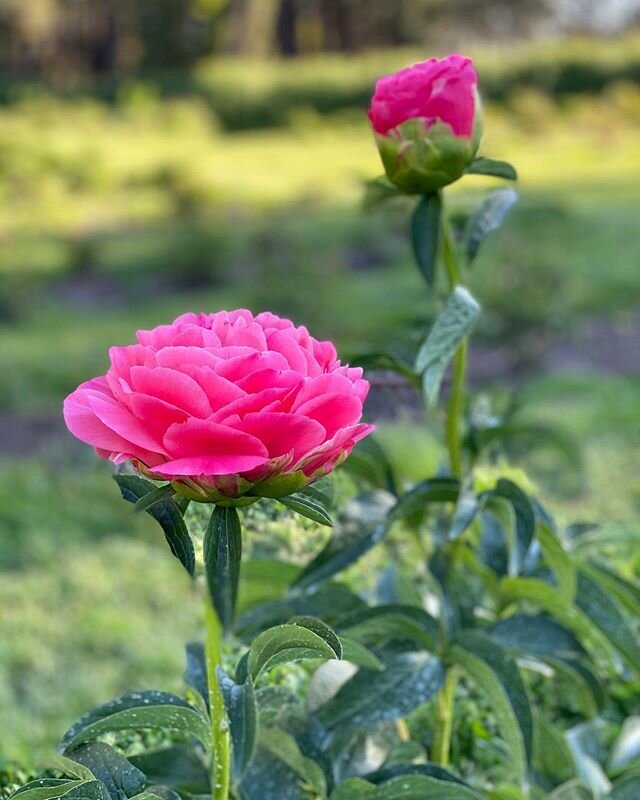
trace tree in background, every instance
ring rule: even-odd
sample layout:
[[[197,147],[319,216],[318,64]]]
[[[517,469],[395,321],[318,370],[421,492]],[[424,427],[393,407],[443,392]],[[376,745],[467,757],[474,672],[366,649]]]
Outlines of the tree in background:
[[[357,52],[367,48],[412,45],[457,47],[461,38],[486,40],[524,38],[541,31],[595,27],[604,30],[633,21],[640,0],[612,0],[607,5],[589,0],[394,0],[393,4],[386,0],[154,0],[153,4],[145,0],[0,0],[0,68],[8,76],[44,77],[56,85],[72,85],[84,77],[99,74],[134,74],[141,70],[184,69],[203,56],[221,52],[259,58],[275,55],[289,56],[324,51]]]

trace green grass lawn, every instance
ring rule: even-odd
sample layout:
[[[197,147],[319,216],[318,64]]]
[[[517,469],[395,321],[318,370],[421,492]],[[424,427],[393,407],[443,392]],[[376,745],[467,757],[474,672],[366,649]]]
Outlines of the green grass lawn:
[[[364,120],[349,114],[329,120],[301,111],[287,129],[230,135],[215,130],[205,109],[193,100],[112,111],[90,102],[61,107],[54,101],[33,101],[0,111],[0,420],[59,419],[62,399],[79,382],[105,370],[107,346],[131,341],[136,328],[156,325],[190,309],[207,310],[244,305],[287,313],[349,354],[388,346],[408,334],[417,337],[433,318],[439,294],[429,295],[412,265],[406,237],[406,208],[390,208],[367,217],[358,206],[364,180],[379,173],[378,159]],[[85,448],[58,436],[38,449],[30,436],[21,459],[0,458],[0,757],[26,761],[46,750],[81,711],[119,691],[149,685],[174,691],[180,683],[183,642],[194,634],[195,602],[152,524],[121,502],[108,470]],[[604,316],[623,326],[636,312],[640,242],[637,234],[640,164],[638,95],[625,88],[597,100],[575,100],[556,111],[540,96],[528,94],[508,112],[489,107],[485,153],[511,159],[520,169],[522,201],[504,228],[486,243],[469,281],[485,309],[479,337],[490,351],[507,350],[508,362],[535,373],[549,347],[574,335],[589,318]],[[568,486],[554,477],[559,464],[545,457],[535,461],[532,477],[552,493],[550,503],[562,520],[601,519],[630,527],[640,507],[637,484],[630,468],[639,444],[640,381],[585,369],[535,377],[518,387],[529,419],[557,424],[582,442],[586,473]],[[443,452],[432,430],[402,420],[381,425],[380,435],[408,481],[435,472]],[[451,200],[462,214],[491,182],[469,178]],[[21,451],[19,435],[11,452]]]

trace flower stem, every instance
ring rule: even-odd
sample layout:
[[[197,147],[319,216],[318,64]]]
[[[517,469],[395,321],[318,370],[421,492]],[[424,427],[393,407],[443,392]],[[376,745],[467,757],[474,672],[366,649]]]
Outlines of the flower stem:
[[[453,722],[455,692],[457,681],[457,676],[454,669],[449,669],[445,682],[437,698],[437,723],[432,747],[431,758],[433,762],[445,768],[449,764]]]
[[[465,338],[454,357],[452,379],[446,423],[446,439],[451,471],[455,477],[462,478],[462,458],[461,421],[464,410],[464,397],[467,363],[467,339]],[[441,221],[443,248],[443,257],[451,292],[457,286],[462,284],[462,278],[458,260],[457,250],[450,223],[443,207]]]
[[[205,624],[206,632],[205,647],[209,692],[209,699],[212,735],[212,761],[211,774],[212,796],[213,800],[228,800],[230,784],[230,739],[228,722],[222,693],[218,682],[217,669],[221,664],[222,654],[222,625],[207,593],[205,601]]]

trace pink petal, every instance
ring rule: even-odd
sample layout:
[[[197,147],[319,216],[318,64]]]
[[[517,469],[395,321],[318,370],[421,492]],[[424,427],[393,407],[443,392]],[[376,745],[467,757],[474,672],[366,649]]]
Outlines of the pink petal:
[[[220,409],[211,416],[212,421],[219,422],[225,421],[229,418],[236,415],[242,417],[247,414],[253,412],[279,410],[282,399],[286,396],[288,390],[285,388],[270,388],[253,395],[248,395],[235,401]]]
[[[144,423],[116,401],[107,398],[99,393],[89,393],[87,399],[92,410],[101,422],[132,445],[154,452],[165,452],[159,439],[145,429]]]
[[[362,414],[362,404],[356,396],[331,393],[313,398],[301,404],[296,410],[297,414],[304,415],[319,422],[326,430],[329,437],[333,436],[340,429],[354,424],[360,421]]]
[[[156,354],[157,366],[180,370],[187,365],[206,367],[214,369],[219,359],[208,350],[201,347],[173,346],[164,348]]]
[[[188,415],[185,411],[155,397],[140,393],[133,393],[128,400],[132,412],[141,421],[145,428],[161,441],[168,428],[173,424],[183,422],[187,419]]]
[[[286,329],[281,331],[277,331],[269,336],[268,343],[270,351],[281,353],[286,359],[291,369],[298,372],[303,375],[307,375],[307,361],[300,346]]]
[[[252,469],[268,461],[268,453],[264,445],[256,438],[246,433],[208,421],[191,418],[184,423],[173,425],[167,432],[164,439],[165,446],[174,459],[156,470],[161,475],[211,475],[230,474]]]
[[[226,353],[226,359],[217,363],[216,372],[236,384],[245,377],[259,370],[268,368],[282,370],[289,369],[288,361],[280,353],[260,352],[242,348],[240,352]]]
[[[250,434],[260,440],[267,449],[270,458],[276,458],[293,452],[293,461],[299,460],[303,455],[324,442],[326,438],[326,432],[321,424],[305,417],[284,413],[263,412],[247,414],[242,421],[237,424],[238,429]]]
[[[300,374],[289,369],[260,369],[251,373],[238,381],[236,384],[250,394],[259,392],[267,388],[283,388],[290,389],[300,384],[303,379]]]
[[[349,379],[341,375],[334,373],[326,373],[317,377],[305,379],[297,395],[292,407],[295,412],[302,404],[309,400],[329,394],[343,394],[348,395],[353,394],[353,384]]]
[[[334,464],[342,454],[348,455],[356,443],[374,431],[376,426],[365,424],[359,424],[341,430],[330,440],[305,457],[299,464],[295,465],[293,469],[302,469],[306,475],[312,475],[317,471],[330,466],[332,468]]]
[[[205,417],[211,414],[212,410],[205,392],[193,378],[176,370],[159,367],[152,369],[144,367],[133,367],[131,371],[131,378],[134,389],[139,392],[157,397],[195,416]]]

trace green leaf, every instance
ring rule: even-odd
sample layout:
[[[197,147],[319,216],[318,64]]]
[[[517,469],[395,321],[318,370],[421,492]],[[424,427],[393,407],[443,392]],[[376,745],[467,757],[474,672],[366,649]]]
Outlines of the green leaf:
[[[16,797],[20,796],[21,800],[49,800],[60,797],[72,789],[80,785],[85,781],[80,780],[58,779],[45,778],[32,781],[19,788],[11,797]]]
[[[332,624],[353,610],[365,607],[364,603],[359,597],[342,585],[335,583],[329,583],[312,592],[293,592],[284,599],[262,604],[244,613],[236,622],[236,633],[247,641],[253,638],[257,633],[279,624],[285,624],[294,616],[314,616],[325,620],[328,624]]]
[[[244,775],[250,764],[254,754],[257,740],[258,722],[258,710],[253,683],[249,677],[241,684],[235,683],[222,669],[218,668],[218,681],[223,697],[229,723],[232,742],[233,766],[234,779],[239,782]]]
[[[379,671],[384,669],[384,665],[376,655],[362,644],[356,640],[349,637],[340,636],[343,652],[343,660],[351,663],[357,666],[366,668],[366,669]]]
[[[60,772],[66,776],[79,780],[94,780],[96,776],[92,772],[92,771],[83,765],[75,761],[60,754],[55,754],[47,758],[45,768],[49,770],[55,770]]]
[[[482,243],[488,234],[500,228],[508,212],[518,200],[518,193],[511,188],[502,188],[491,193],[482,203],[478,209],[469,220],[465,234],[467,258],[470,263],[476,258]]]
[[[611,667],[615,666],[614,661],[611,657],[613,649],[608,639],[600,629],[593,625],[589,617],[574,605],[568,603],[561,593],[551,585],[535,578],[512,577],[502,579],[500,583],[500,592],[503,605],[512,602],[526,602],[535,604],[548,613],[579,636],[584,646],[599,657],[608,656]]]
[[[242,535],[239,517],[236,509],[216,506],[213,512],[204,537],[203,549],[206,578],[213,607],[225,631],[230,630],[233,622],[237,598],[242,552]]]
[[[548,616],[541,614],[534,615],[517,613],[493,625],[487,632],[490,638],[505,648],[519,654],[524,654],[542,657],[555,656],[566,659],[573,659],[581,657],[586,652],[573,633],[560,625]]]
[[[572,632],[545,615],[515,614],[496,624],[487,630],[488,636],[515,655],[539,658],[553,668],[555,672],[567,678],[572,691],[587,716],[593,716],[602,708],[605,700],[603,689],[597,677],[584,660],[586,652]]]
[[[125,695],[102,705],[85,714],[80,720],[67,731],[60,745],[61,752],[66,753],[84,743],[95,739],[105,733],[127,730],[154,729],[163,729],[181,731],[192,735],[199,739],[206,748],[210,746],[210,731],[208,721],[184,700],[175,695],[154,691],[147,691]]]
[[[321,620],[315,617],[307,615],[298,615],[289,620],[289,624],[295,625],[309,630],[321,637],[332,649],[335,654],[335,658],[340,659],[343,657],[342,644],[340,639],[334,631],[326,624]]]
[[[354,520],[350,523],[338,525],[331,538],[324,548],[307,566],[293,584],[295,588],[308,590],[314,588],[354,563],[383,539],[389,529],[387,520],[370,522],[366,521]]]
[[[583,564],[582,571],[598,583],[622,606],[631,614],[640,618],[640,586],[633,584],[606,566],[600,563],[589,562],[587,566]]]
[[[259,747],[250,767],[239,789],[240,800],[302,800],[305,796],[303,789],[303,782],[295,772],[281,760],[275,757],[265,747]]]
[[[535,534],[536,525],[535,513],[531,502],[525,493],[512,481],[501,478],[495,488],[481,495],[488,505],[492,505],[494,500],[506,501],[512,509],[515,517],[515,541],[511,551],[509,570],[511,575],[520,574],[530,546]]]
[[[317,717],[331,731],[343,732],[367,727],[377,722],[402,718],[416,707],[432,698],[444,683],[445,670],[439,659],[423,652],[416,652],[390,656],[384,659],[385,668],[383,672],[362,669],[341,687],[337,694],[318,710]]]
[[[195,552],[193,544],[183,519],[183,511],[173,499],[167,498],[155,502],[144,510],[159,523],[163,530],[168,544],[173,555],[177,558],[192,577],[195,575]],[[156,486],[149,481],[134,475],[119,474],[114,476],[123,498],[137,506],[138,502],[158,491]]]
[[[465,170],[465,174],[474,174],[492,176],[514,181],[517,180],[517,173],[514,167],[506,161],[496,160],[483,157],[479,157],[474,159],[467,169]]]
[[[636,633],[624,616],[618,605],[598,582],[583,571],[579,571],[576,604],[592,622],[595,626],[627,661],[632,670],[637,673],[640,667],[640,647]]]
[[[373,435],[369,436],[358,443],[345,463],[345,469],[367,483],[374,489],[383,489],[397,496],[398,491],[393,468],[385,452]]]
[[[577,585],[576,570],[569,554],[551,527],[541,522],[537,529],[537,537],[543,553],[545,561],[555,574],[557,587],[559,592],[567,602],[572,603],[575,597]]]
[[[416,642],[428,651],[434,651],[439,637],[439,627],[437,621],[421,608],[396,604],[389,604],[360,609],[342,618],[338,624],[338,630],[352,638],[374,645],[379,645],[392,640],[411,640]]]
[[[286,663],[309,659],[335,659],[340,658],[333,645],[335,633],[328,641],[316,632],[298,624],[286,624],[269,629],[261,634],[253,641],[249,653],[247,665],[248,673],[255,682],[263,671],[267,671]]]
[[[388,514],[390,522],[410,517],[424,510],[426,506],[436,503],[457,503],[460,491],[460,484],[458,480],[453,478],[433,478],[421,482],[400,497],[395,505]]]
[[[536,714],[534,730],[534,766],[537,771],[548,779],[553,786],[577,778],[575,761],[571,750],[564,736],[564,732],[554,725],[540,714]]]
[[[185,683],[197,692],[202,699],[207,709],[209,708],[209,691],[205,652],[203,643],[188,643],[186,646],[186,668],[183,676]]]
[[[615,782],[607,800],[637,800],[640,796],[640,772],[636,773],[630,774],[621,778]]]
[[[475,791],[460,784],[420,775],[409,775],[395,778],[381,785],[376,786],[363,779],[357,778],[349,779],[340,785],[331,795],[331,800],[481,800],[481,796]]]
[[[433,286],[435,279],[439,247],[440,231],[440,224],[442,209],[442,202],[439,193],[425,195],[419,200],[411,221],[411,236],[414,255],[418,266],[429,286]]]
[[[303,492],[297,492],[281,498],[278,501],[290,509],[302,516],[325,526],[332,527],[333,523],[330,515],[328,511],[325,507],[317,498]]]
[[[597,800],[600,800],[606,796],[611,788],[611,784],[607,777],[601,764],[604,759],[605,751],[606,726],[604,722],[596,719],[592,721],[580,723],[566,732],[565,737],[575,759],[578,778],[584,786],[588,787]]]
[[[614,773],[618,773],[624,769],[628,769],[632,765],[637,766],[640,770],[640,716],[631,716],[624,721],[621,732],[613,746],[611,754],[609,759],[608,770]]]
[[[103,782],[113,800],[120,800],[124,797],[130,798],[142,791],[146,782],[145,774],[128,761],[125,757],[108,745],[102,742],[90,742],[68,752],[68,757],[89,769],[95,778]]]
[[[564,431],[558,428],[535,423],[509,421],[501,424],[493,424],[473,431],[473,443],[478,453],[496,445],[500,442],[508,442],[520,441],[523,446],[526,444],[528,448],[545,446],[551,447],[564,457],[568,465],[577,472],[582,471],[583,465],[580,451],[573,438]]]
[[[138,499],[133,507],[136,512],[146,511],[158,503],[171,499],[176,495],[176,491],[170,483],[163,486],[157,487],[152,490]]]
[[[210,783],[209,772],[195,748],[185,745],[174,745],[160,749],[149,751],[129,757],[130,762],[140,769],[146,776],[149,783],[170,787],[182,793],[195,794],[208,794],[210,790]]]
[[[363,203],[365,210],[373,210],[389,199],[399,198],[403,196],[399,189],[384,176],[381,176],[366,183],[364,200]]]
[[[73,781],[50,779],[42,779],[30,783],[18,790],[12,797],[18,796],[23,800],[53,800],[53,798],[63,797],[67,800],[112,800],[106,787],[100,780]]]
[[[377,785],[398,777],[414,775],[420,775],[433,778],[444,781],[462,785],[470,789],[461,779],[442,767],[432,763],[410,763],[406,764],[395,764],[392,766],[386,766],[376,772],[366,775],[366,780]]]
[[[280,728],[272,727],[261,730],[260,737],[260,746],[277,759],[285,764],[301,781],[304,786],[314,793],[314,797],[324,800],[327,796],[326,778],[320,766],[312,759],[304,755],[294,737]]]
[[[594,800],[594,796],[591,791],[584,786],[579,780],[573,780],[558,787],[548,795],[547,800]]]
[[[461,666],[486,694],[501,731],[503,740],[510,750],[513,758],[514,771],[523,782],[527,772],[527,766],[531,759],[533,738],[533,720],[526,689],[517,666],[512,657],[489,639],[477,633],[465,633],[460,635],[458,644],[454,645],[451,651],[452,660]]]
[[[607,699],[603,684],[593,668],[584,660],[562,659],[551,656],[545,659],[546,663],[552,667],[556,673],[566,678],[568,689],[572,694],[586,717],[594,717],[605,708]]]
[[[82,782],[78,785],[72,788],[62,796],[67,800],[111,800],[110,796],[105,785],[100,780]]]
[[[437,402],[441,384],[448,364],[476,322],[480,314],[480,307],[468,290],[457,285],[450,295],[446,305],[421,347],[416,358],[415,368],[417,372],[423,375],[423,386],[428,406],[432,408]]]

